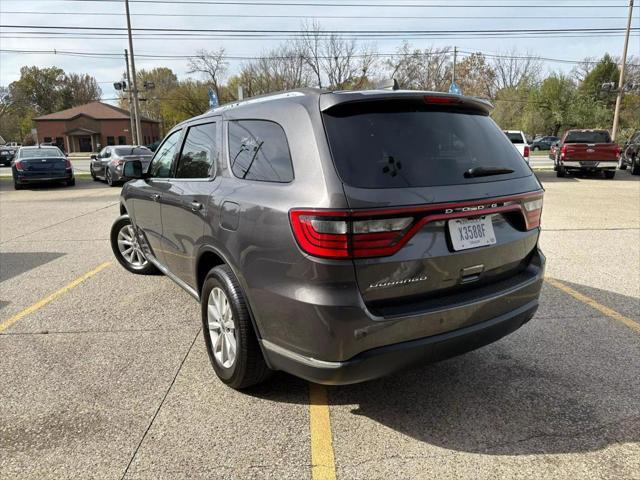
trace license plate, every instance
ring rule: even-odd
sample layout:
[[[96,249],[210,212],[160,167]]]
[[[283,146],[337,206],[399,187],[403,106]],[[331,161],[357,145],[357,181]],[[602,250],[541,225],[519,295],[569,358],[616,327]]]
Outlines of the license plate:
[[[492,222],[492,215],[487,216],[463,219],[454,219],[449,221],[448,225],[453,247],[455,251],[496,244],[496,239]]]

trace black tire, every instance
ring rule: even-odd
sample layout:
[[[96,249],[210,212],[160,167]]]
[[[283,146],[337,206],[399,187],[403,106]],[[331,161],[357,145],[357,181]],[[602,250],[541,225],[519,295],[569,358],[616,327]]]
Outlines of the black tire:
[[[134,274],[147,275],[158,274],[159,272],[156,267],[147,260],[145,264],[141,266],[136,266],[130,263],[123,255],[120,251],[118,243],[118,236],[121,230],[126,226],[131,226],[131,222],[128,215],[122,215],[116,219],[112,226],[110,234],[110,241],[113,253],[117,260],[125,269]]]
[[[75,186],[76,182],[75,177],[65,183],[67,184],[65,185],[70,186]]]
[[[615,175],[615,170],[611,171],[607,171],[609,170],[605,171],[604,172],[604,177],[607,179],[614,179]]]
[[[244,389],[263,382],[270,376],[271,371],[267,366],[257,339],[250,316],[245,296],[237,279],[229,267],[225,265],[221,265],[210,270],[203,284],[201,295],[201,311],[203,326],[203,334],[208,355],[212,366],[217,376],[222,382],[235,389]],[[215,287],[220,288],[225,294],[230,305],[235,329],[236,351],[235,360],[228,368],[219,363],[214,354],[209,328],[208,311],[208,303],[211,292]]]
[[[565,168],[562,166],[558,166],[556,171],[556,175],[558,178],[562,178],[565,177],[566,173]]]
[[[631,174],[634,175],[640,175],[640,159],[636,158],[632,159],[631,168]]]
[[[14,189],[17,190],[21,190],[23,189],[23,185],[20,184],[14,181]]]
[[[621,154],[618,163],[618,169],[622,170],[626,170],[627,169],[627,165],[624,159]]]
[[[94,172],[92,167],[90,165],[90,173],[92,180],[98,182],[96,181],[100,181],[99,180],[96,176]]]
[[[532,146],[532,151],[539,151],[540,149],[540,147],[538,146],[534,146],[533,148]]]
[[[113,179],[112,175],[108,167],[105,170],[105,180],[107,184],[111,187],[113,187],[117,186],[117,184]]]

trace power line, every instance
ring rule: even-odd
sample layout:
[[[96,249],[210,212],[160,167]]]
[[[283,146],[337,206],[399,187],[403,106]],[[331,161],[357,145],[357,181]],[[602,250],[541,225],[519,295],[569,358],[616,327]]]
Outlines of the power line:
[[[272,1],[260,2],[262,1],[200,0],[130,0],[130,3],[150,4],[209,5],[229,5],[252,6],[291,6],[314,7],[349,7],[372,8],[511,8],[604,8],[627,8],[624,4],[615,5],[607,4],[546,4],[542,5],[538,4],[446,4],[421,4],[399,3],[374,4],[368,3],[364,4],[360,3],[330,3],[326,2],[320,3],[286,2]],[[85,3],[92,2],[107,3],[121,3],[125,0],[48,0],[52,1],[78,2]],[[20,0],[3,0],[6,1],[22,1]]]

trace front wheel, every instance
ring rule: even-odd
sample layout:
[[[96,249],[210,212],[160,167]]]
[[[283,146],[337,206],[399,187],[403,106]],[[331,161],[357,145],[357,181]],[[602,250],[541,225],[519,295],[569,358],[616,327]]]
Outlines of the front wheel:
[[[564,166],[558,165],[557,168],[556,172],[556,176],[559,178],[561,178],[565,177],[566,173]]]
[[[203,284],[201,295],[201,310],[205,343],[209,359],[216,374],[221,381],[235,389],[243,389],[265,381],[271,372],[267,366],[261,351],[251,320],[245,296],[237,279],[229,267],[224,264],[211,269]]]
[[[622,154],[619,158],[618,163],[618,169],[622,170],[626,170],[627,168],[627,166],[622,156]]]
[[[138,274],[153,274],[157,273],[156,267],[147,260],[141,249],[132,224],[128,215],[121,215],[114,223],[111,229],[110,237],[112,250],[117,260],[124,268],[133,273]]]
[[[540,149],[540,147],[538,146],[534,146],[532,149],[532,151],[539,151]]]
[[[632,159],[631,168],[631,174],[634,175],[640,175],[640,158],[636,157]]]

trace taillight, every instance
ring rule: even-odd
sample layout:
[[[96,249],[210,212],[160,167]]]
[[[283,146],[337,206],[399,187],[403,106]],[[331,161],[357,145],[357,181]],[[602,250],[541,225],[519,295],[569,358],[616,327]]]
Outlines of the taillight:
[[[540,226],[543,203],[543,196],[538,197],[529,199],[530,198],[525,199],[523,203],[525,218],[527,230],[531,230]]]
[[[560,154],[561,158],[564,158],[566,154],[567,150],[566,144],[565,146],[562,146],[560,150]]]
[[[437,104],[450,104],[461,103],[461,100],[459,98],[455,97],[436,95],[429,95],[422,97],[426,103]]]
[[[402,247],[404,238],[414,221],[414,217],[372,218],[354,218],[351,213],[343,211],[297,210],[291,210],[290,215],[291,223],[297,242],[306,253],[317,256],[331,258],[355,258],[385,256],[393,254]]]
[[[16,170],[21,171],[23,171],[23,165],[21,161],[16,161],[15,164]]]
[[[72,168],[72,165],[71,161],[67,158],[65,161],[65,165],[66,169],[68,169]]]
[[[392,255],[399,251],[420,229],[430,222],[497,214],[520,214],[525,222],[517,222],[515,228],[530,230],[538,228],[540,224],[543,202],[543,195],[541,191],[508,197],[454,203],[434,204],[393,209],[359,210],[333,210],[291,209],[290,220],[295,239],[302,250],[313,256],[338,259],[379,257]]]
[[[111,160],[112,165],[117,166],[122,165],[124,164],[124,160],[120,159],[115,159]]]
[[[526,158],[528,158],[530,155],[530,149],[528,145],[525,145],[524,148],[523,156]]]

